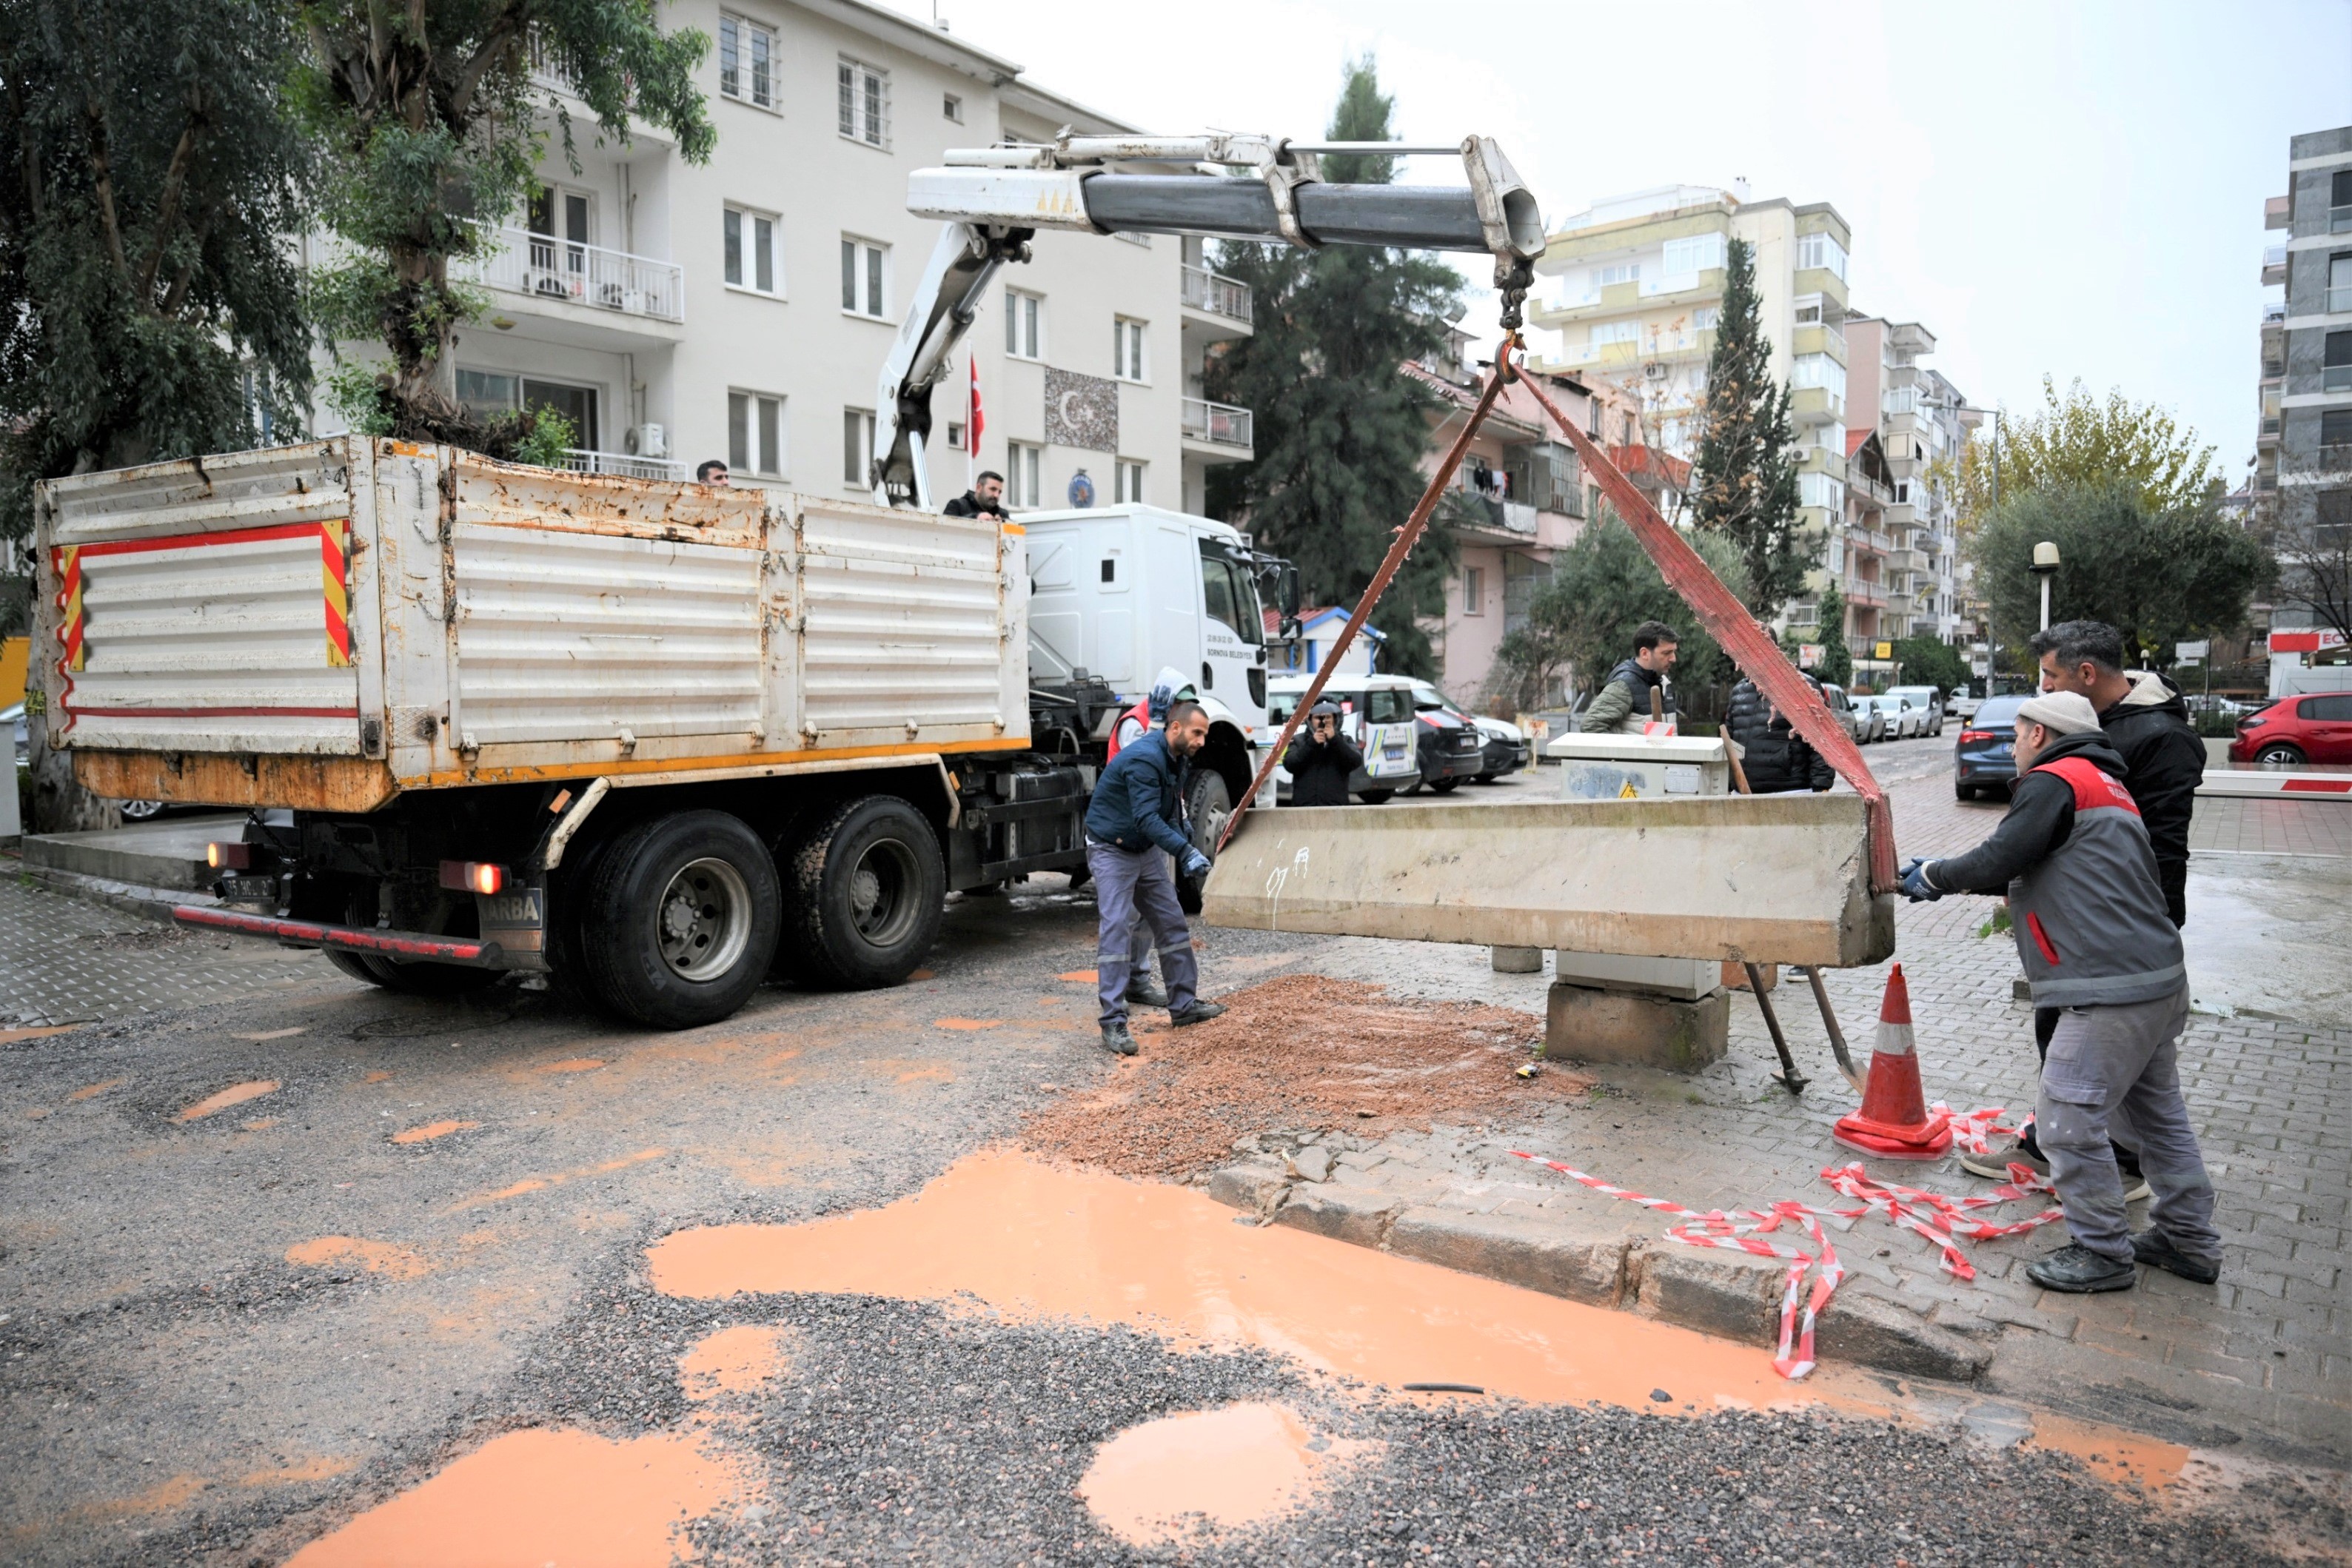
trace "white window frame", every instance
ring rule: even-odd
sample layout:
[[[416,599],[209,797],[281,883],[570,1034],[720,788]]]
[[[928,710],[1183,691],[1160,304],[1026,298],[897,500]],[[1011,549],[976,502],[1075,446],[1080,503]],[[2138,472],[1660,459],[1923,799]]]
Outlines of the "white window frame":
[[[784,395],[740,388],[729,389],[729,467],[733,474],[781,479],[788,473],[788,425]]]
[[[1676,237],[1664,241],[1662,260],[1662,273],[1667,279],[1695,279],[1700,271],[1722,268],[1726,264],[1723,236],[1719,233],[1709,232],[1696,235]],[[1698,248],[1697,265],[1679,268],[1674,264],[1679,247],[1687,259],[1695,247]]]
[[[1045,356],[1047,330],[1045,298],[1043,294],[1007,287],[1003,294],[1006,315],[1005,353],[1012,358],[1040,363]]]
[[[1485,613],[1485,573],[1483,568],[1475,566],[1464,566],[1462,579],[1463,612],[1465,616],[1483,616]]]
[[[869,321],[889,321],[893,282],[890,245],[845,233],[840,239],[842,259],[848,269],[845,277],[845,295],[841,308],[844,314]]]
[[[1115,473],[1116,502],[1119,504],[1147,504],[1147,463],[1121,458],[1117,464]]]
[[[1149,322],[1129,317],[1114,316],[1114,379],[1139,384],[1149,384]]]
[[[1592,287],[1595,291],[1624,283],[1639,283],[1641,279],[1641,265],[1638,260],[1612,263],[1595,268],[1591,271]]]
[[[1793,360],[1790,384],[1795,387],[1826,387],[1842,400],[1846,393],[1846,369],[1828,353],[1798,354]]]
[[[781,216],[730,201],[722,206],[722,280],[727,289],[782,300],[785,297]],[[737,219],[739,238],[737,259],[740,268],[740,277],[727,277],[727,229],[729,218]],[[761,287],[758,280],[758,237],[763,228],[769,240],[769,286]]]
[[[1034,509],[1043,505],[1041,479],[1043,449],[1041,446],[1017,442],[1008,442],[1006,464],[1006,501],[1009,509]]]
[[[844,140],[887,153],[891,146],[890,107],[890,71],[844,54],[836,61],[836,132]]]
[[[1592,323],[1588,329],[1588,344],[1598,347],[1619,342],[1634,343],[1640,341],[1643,329],[1639,321],[1628,321]]]
[[[963,100],[960,95],[953,93],[942,93],[943,118],[951,122],[961,124],[964,122]]]
[[[1846,248],[1828,231],[1816,231],[1798,237],[1796,268],[1800,270],[1819,268],[1826,268],[1843,281],[1846,280],[1850,258]]]
[[[844,481],[845,488],[870,494],[873,488],[868,476],[875,435],[874,411],[853,407],[845,407],[843,426]]]
[[[774,28],[729,11],[720,13],[719,55],[720,96],[768,112],[780,114],[778,34]],[[754,63],[758,54],[754,41],[765,42],[765,97],[761,96]],[[730,51],[737,58],[731,88],[727,62]]]

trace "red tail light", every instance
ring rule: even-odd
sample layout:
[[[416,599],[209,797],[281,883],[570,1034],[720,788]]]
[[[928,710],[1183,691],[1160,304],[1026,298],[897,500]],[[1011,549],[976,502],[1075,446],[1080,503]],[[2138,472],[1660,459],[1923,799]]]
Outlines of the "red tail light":
[[[251,846],[242,842],[216,842],[207,844],[206,859],[208,867],[215,869],[248,869],[252,863]]]
[[[507,873],[505,867],[493,864],[444,860],[439,863],[439,885],[446,889],[467,891],[487,896],[499,893],[506,884]]]
[[[1958,739],[1960,743],[1992,741],[1997,738],[1995,732],[1984,730],[1964,729],[1959,733]]]

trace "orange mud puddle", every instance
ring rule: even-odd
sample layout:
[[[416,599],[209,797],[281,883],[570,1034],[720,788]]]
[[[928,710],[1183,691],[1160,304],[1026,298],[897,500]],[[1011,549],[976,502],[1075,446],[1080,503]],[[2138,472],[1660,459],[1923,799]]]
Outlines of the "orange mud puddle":
[[[2191,1452],[2187,1447],[2118,1428],[2046,1413],[2036,1413],[2030,1446],[2068,1454],[2082,1460],[2092,1472],[2113,1483],[2161,1489],[2178,1482]]]
[[[178,1113],[176,1120],[184,1123],[207,1117],[230,1107],[277,1091],[280,1087],[278,1080],[253,1080],[226,1088],[187,1107]]]
[[[752,1391],[789,1369],[792,1330],[768,1325],[740,1325],[713,1331],[691,1346],[679,1362],[682,1390],[690,1400],[707,1400],[724,1394]]]
[[[781,1291],[868,1293],[909,1300],[949,1300],[966,1294],[1006,1315],[1131,1322],[1197,1344],[1263,1344],[1324,1369],[1392,1386],[1411,1382],[1468,1383],[1496,1394],[1547,1403],[1594,1399],[1645,1409],[1655,1387],[1706,1410],[1723,1397],[1756,1405],[1825,1398],[1840,1378],[1822,1373],[1801,1392],[1776,1376],[1764,1352],[1617,1311],[1565,1301],[1469,1275],[1286,1228],[1236,1225],[1234,1213],[1191,1189],[1052,1166],[1001,1149],[967,1156],[919,1194],[886,1207],[792,1226],[740,1225],[680,1231],[648,1248],[653,1283],[667,1295],[700,1298]],[[1854,1379],[1855,1390],[1837,1403],[1884,1409]]]
[[[681,1527],[746,1490],[745,1476],[734,1466],[713,1456],[691,1435],[655,1434],[620,1442],[570,1429],[530,1429],[506,1434],[301,1550],[288,1568],[535,1568],[543,1563],[560,1568],[666,1568],[685,1550]]]
[[[541,1065],[531,1070],[542,1073],[574,1073],[596,1070],[607,1065],[604,1059],[590,1058],[574,1058]]]
[[[434,1141],[458,1131],[478,1129],[481,1124],[472,1121],[443,1120],[404,1130],[392,1135],[389,1142],[398,1145],[410,1145]]]
[[[299,1266],[320,1268],[348,1266],[398,1280],[414,1279],[432,1271],[432,1266],[422,1255],[394,1244],[343,1236],[327,1236],[292,1245],[283,1254],[287,1262]]]
[[[1060,981],[1076,984],[1097,984],[1099,978],[1097,970],[1087,969],[1060,973],[1055,976]]]
[[[36,1026],[0,1029],[0,1044],[12,1043],[61,1034],[80,1027],[79,1023],[56,1026]]]
[[[118,1078],[84,1087],[74,1091],[68,1098],[70,1102],[83,1102],[129,1082],[128,1078]]]
[[[668,1152],[667,1148],[654,1147],[578,1170],[524,1179],[499,1189],[468,1197],[453,1205],[447,1212],[455,1213],[562,1185],[581,1178],[610,1173],[637,1164],[664,1157]]]
[[[362,1082],[368,1084],[375,1084],[392,1080],[394,1075],[392,1071],[381,1069],[373,1069],[364,1074]]]
[[[1312,1436],[1295,1412],[1278,1404],[1253,1402],[1160,1418],[1126,1429],[1102,1445],[1076,1490],[1104,1527],[1131,1545],[1146,1547],[1173,1543],[1201,1524],[1223,1531],[1264,1522],[1311,1500],[1330,1466],[1357,1458],[1374,1445]]]
[[[979,1019],[961,1017],[944,1017],[934,1020],[934,1026],[942,1029],[956,1031],[975,1031],[993,1029],[1003,1026],[1003,1019]]]

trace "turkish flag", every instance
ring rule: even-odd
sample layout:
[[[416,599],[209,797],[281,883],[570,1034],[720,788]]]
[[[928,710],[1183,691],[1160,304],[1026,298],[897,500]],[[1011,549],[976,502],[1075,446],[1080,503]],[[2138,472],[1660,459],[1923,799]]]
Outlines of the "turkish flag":
[[[968,456],[976,459],[980,453],[984,420],[976,353],[970,360],[969,410],[966,433]]]

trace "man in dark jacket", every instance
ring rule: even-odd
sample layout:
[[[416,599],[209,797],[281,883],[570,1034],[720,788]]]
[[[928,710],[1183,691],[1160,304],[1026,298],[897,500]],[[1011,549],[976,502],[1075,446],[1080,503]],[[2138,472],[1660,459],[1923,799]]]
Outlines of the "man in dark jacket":
[[[1154,933],[1172,1023],[1181,1027],[1221,1015],[1223,1006],[1197,999],[1197,963],[1169,865],[1170,856],[1192,878],[1207,874],[1210,858],[1191,842],[1182,828],[1184,789],[1191,759],[1207,741],[1208,719],[1197,701],[1179,700],[1170,706],[1164,730],[1148,733],[1125,748],[1107,765],[1095,788],[1085,817],[1087,859],[1098,906],[1097,975],[1101,1044],[1117,1054],[1135,1055],[1138,1048],[1127,1024],[1132,928],[1139,910]]]
[[[1666,678],[1677,657],[1678,634],[1662,622],[1649,621],[1635,628],[1634,654],[1613,668],[1578,722],[1580,731],[1640,733],[1651,717],[1651,694],[1659,695],[1664,714],[1671,718],[1676,710],[1674,690]]]
[[[2167,910],[2148,834],[2123,778],[2125,762],[2102,733],[2090,701],[2076,692],[2053,692],[2027,700],[2017,712],[2014,751],[2020,780],[2009,813],[1987,842],[1961,857],[1907,864],[1902,889],[1916,902],[1959,891],[2008,897],[2017,948],[2036,1004],[2060,1012],[2042,1067],[2034,1119],[2074,1244],[2028,1267],[2029,1277],[2046,1289],[2074,1293],[2129,1289],[2142,1262],[2208,1285],[2218,1279],[2222,1243],[2211,1222],[2214,1196],[2179,1089],[2176,1049],[2189,1016],[2184,950]],[[2127,1225],[2124,1182],[2112,1152],[2111,1124],[2133,1140],[2153,1194],[2152,1228],[2135,1237]]]
[[[1360,751],[1338,729],[1340,714],[1338,705],[1327,699],[1318,701],[1309,713],[1305,730],[1295,737],[1282,763],[1291,778],[1290,806],[1345,805],[1349,803],[1350,776],[1363,763]]]
[[[943,515],[957,517],[992,517],[1000,521],[1008,521],[1008,513],[1002,500],[1003,478],[993,471],[984,470],[978,475],[973,488],[943,507]]]
[[[1751,792],[1758,795],[1810,790],[1818,794],[1832,788],[1835,776],[1831,765],[1795,731],[1789,718],[1773,708],[1749,679],[1742,679],[1732,690],[1727,722],[1730,739],[1740,747],[1743,772]],[[1819,684],[1807,675],[1806,679],[1818,693]]]

